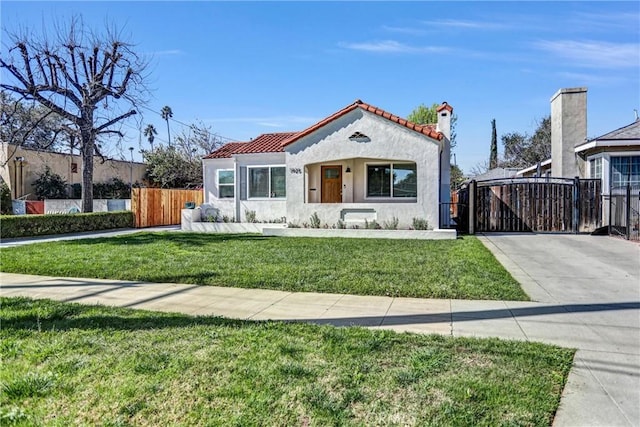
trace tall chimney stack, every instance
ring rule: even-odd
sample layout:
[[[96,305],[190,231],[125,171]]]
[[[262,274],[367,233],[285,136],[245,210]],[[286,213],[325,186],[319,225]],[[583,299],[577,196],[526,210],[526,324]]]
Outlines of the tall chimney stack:
[[[552,96],[551,101],[551,149],[552,159],[551,176],[556,177],[575,178],[578,174],[576,156],[574,148],[585,141],[587,136],[587,88],[569,88],[561,89]]]

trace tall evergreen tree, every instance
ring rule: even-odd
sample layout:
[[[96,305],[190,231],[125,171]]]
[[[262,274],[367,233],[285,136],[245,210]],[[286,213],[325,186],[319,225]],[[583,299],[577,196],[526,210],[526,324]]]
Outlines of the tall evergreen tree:
[[[492,126],[492,132],[490,152],[489,168],[492,169],[498,167],[498,151],[497,138],[496,121],[494,118],[491,122]]]

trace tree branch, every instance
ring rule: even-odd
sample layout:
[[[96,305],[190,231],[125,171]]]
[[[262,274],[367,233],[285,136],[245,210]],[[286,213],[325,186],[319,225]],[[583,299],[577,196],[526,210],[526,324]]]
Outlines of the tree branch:
[[[20,88],[15,86],[4,84],[0,84],[0,88],[1,87],[15,93],[17,93],[23,96],[27,99],[35,99],[46,107],[62,117],[74,123],[78,123],[78,117],[68,112],[64,109],[59,106],[43,96],[38,92],[29,91],[28,89]]]
[[[137,110],[132,110],[115,118],[96,128],[95,130],[97,133],[102,131],[117,122],[124,119],[136,114],[137,114]]]

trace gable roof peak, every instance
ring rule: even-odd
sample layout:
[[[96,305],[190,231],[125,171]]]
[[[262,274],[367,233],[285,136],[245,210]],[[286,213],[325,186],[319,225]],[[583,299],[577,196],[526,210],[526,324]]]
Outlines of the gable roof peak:
[[[282,141],[282,146],[285,147],[305,136],[310,134],[315,131],[333,121],[358,108],[386,119],[414,131],[422,134],[438,141],[443,139],[444,135],[440,132],[432,125],[419,125],[397,116],[370,104],[366,103],[358,98],[354,103],[350,104],[342,109],[289,138]],[[453,111],[452,107],[445,103],[448,110]]]

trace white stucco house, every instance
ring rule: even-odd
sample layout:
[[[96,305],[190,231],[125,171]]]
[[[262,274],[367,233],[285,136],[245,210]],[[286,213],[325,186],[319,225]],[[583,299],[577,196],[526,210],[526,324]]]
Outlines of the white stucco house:
[[[279,220],[297,224],[308,223],[312,215],[317,214],[323,224],[331,226],[341,221],[348,226],[375,220],[380,224],[397,219],[399,228],[410,228],[414,218],[428,221],[431,227],[440,228],[449,218],[440,219],[440,203],[450,201],[450,135],[452,107],[445,102],[438,109],[438,123],[431,125],[418,125],[373,106],[358,100],[302,131],[264,134],[248,142],[231,142],[203,158],[204,190],[205,203],[212,206],[219,217],[233,218],[237,221],[246,221],[247,213],[255,213],[256,220],[265,222]]]

